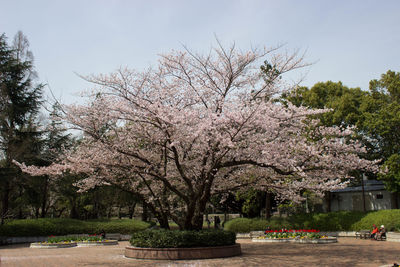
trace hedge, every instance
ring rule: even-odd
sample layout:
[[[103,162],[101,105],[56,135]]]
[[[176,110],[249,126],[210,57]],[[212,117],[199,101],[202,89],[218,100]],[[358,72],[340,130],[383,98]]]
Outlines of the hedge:
[[[301,214],[288,217],[273,217],[269,220],[259,219],[238,218],[230,221],[225,224],[225,229],[238,233],[246,233],[252,231],[258,231],[265,230],[268,225],[273,231],[284,228],[291,229],[317,229],[323,231],[355,231],[365,229],[371,229],[373,223],[379,226],[383,224],[390,231],[400,231],[400,210],[395,209],[393,210],[386,210],[367,212],[360,212],[344,211],[325,213],[305,214]]]
[[[384,225],[387,230],[390,231],[400,231],[400,209],[395,209],[397,210],[383,210],[369,213],[360,220],[352,225],[352,230],[372,229],[372,224],[376,224],[379,229],[380,225]]]
[[[152,225],[146,222],[135,220],[126,219],[118,220],[98,220],[86,221],[62,218],[43,218],[39,219],[34,219],[14,220],[10,221],[5,224],[0,226],[0,236],[7,236],[11,237],[22,236],[42,236],[57,235],[80,234],[90,234],[99,233],[104,230],[107,233],[113,233],[130,234],[134,232],[144,230],[150,227]]]
[[[213,230],[190,231],[168,230],[147,230],[149,231],[134,232],[130,241],[131,245],[136,247],[151,248],[179,248],[183,247],[187,248],[192,247],[209,247],[230,245],[234,245],[236,241],[236,235],[233,231]]]

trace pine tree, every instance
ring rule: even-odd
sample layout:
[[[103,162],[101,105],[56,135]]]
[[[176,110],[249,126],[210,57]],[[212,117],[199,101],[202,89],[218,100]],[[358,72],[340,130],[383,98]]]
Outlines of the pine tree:
[[[42,94],[43,84],[35,84],[36,74],[33,64],[33,56],[29,49],[29,42],[22,32],[18,32],[15,37],[13,45],[8,45],[5,34],[0,35],[0,146],[2,174],[0,177],[2,204],[2,209],[1,213],[2,221],[9,212],[10,199],[16,184],[14,183],[17,175],[17,170],[12,163],[13,160],[19,160],[25,162],[35,162],[35,159],[40,150],[40,138],[41,134],[37,125],[37,117],[40,107]]]

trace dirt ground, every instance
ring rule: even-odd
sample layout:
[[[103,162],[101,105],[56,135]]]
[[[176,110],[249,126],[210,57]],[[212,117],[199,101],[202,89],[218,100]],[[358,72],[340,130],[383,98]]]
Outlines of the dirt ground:
[[[180,266],[196,267],[205,266],[244,266],[248,267],[255,266],[377,266],[392,266],[395,262],[400,264],[400,243],[393,242],[362,240],[351,238],[339,238],[339,243],[327,244],[252,243],[251,240],[239,239],[242,249],[242,255],[236,257],[219,259],[172,261],[137,260],[124,257],[124,249],[128,242],[120,242],[118,246],[98,247],[80,247],[53,249],[31,249],[28,244],[4,246],[0,247],[1,267],[6,266],[108,266],[116,267],[121,266],[163,266],[167,267]]]

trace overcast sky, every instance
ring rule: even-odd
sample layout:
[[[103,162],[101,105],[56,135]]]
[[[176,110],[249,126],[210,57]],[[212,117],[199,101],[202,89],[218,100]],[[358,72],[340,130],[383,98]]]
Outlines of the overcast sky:
[[[368,83],[388,70],[400,71],[400,0],[355,1],[346,0],[314,0],[260,1],[176,0],[143,1],[125,0],[0,0],[0,33],[5,33],[10,41],[18,30],[22,31],[29,39],[40,81],[50,85],[56,96],[66,103],[71,103],[77,101],[75,94],[91,86],[74,73],[85,75],[111,72],[122,66],[139,69],[157,65],[158,54],[167,52],[173,49],[182,49],[182,43],[197,52],[207,52],[215,42],[215,34],[225,46],[235,42],[238,47],[245,50],[253,46],[273,46],[280,43],[287,43],[287,48],[307,50],[306,58],[307,62],[316,62],[309,70],[303,85],[310,86],[320,81],[342,81],[346,86],[368,89]]]

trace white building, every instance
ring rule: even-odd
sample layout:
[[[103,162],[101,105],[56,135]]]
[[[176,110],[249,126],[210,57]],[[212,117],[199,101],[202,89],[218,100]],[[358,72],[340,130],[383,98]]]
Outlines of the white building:
[[[349,187],[342,189],[331,191],[330,208],[331,211],[349,210],[350,211],[364,211],[364,201],[365,203],[365,210],[368,211],[375,210],[392,209],[400,207],[400,203],[399,199],[397,195],[389,192],[384,189],[384,185],[381,181],[373,180],[364,180],[364,190],[362,186],[353,187]],[[363,196],[363,190],[364,192],[364,199]]]

